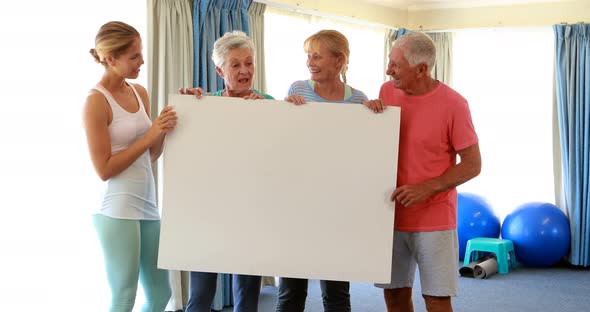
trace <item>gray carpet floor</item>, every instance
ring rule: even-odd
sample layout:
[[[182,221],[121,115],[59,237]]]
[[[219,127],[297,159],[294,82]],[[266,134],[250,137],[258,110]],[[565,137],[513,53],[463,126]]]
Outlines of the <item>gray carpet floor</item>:
[[[559,312],[585,312],[590,311],[590,270],[564,266],[538,269],[519,266],[508,274],[503,275],[497,274],[487,279],[478,279],[459,277],[459,295],[453,298],[453,304],[455,312],[519,312],[536,311]],[[351,299],[352,311],[367,312],[381,312],[385,309],[381,290],[371,284],[361,283],[351,283]],[[313,280],[309,282],[308,297],[306,304],[306,311],[315,312],[322,312],[321,294],[318,281]],[[259,312],[271,312],[275,310],[277,294],[277,288],[266,286],[261,293],[259,307]],[[415,312],[426,312],[420,292],[419,278],[417,273],[414,288],[414,296]],[[231,307],[227,307],[222,312],[233,311]]]

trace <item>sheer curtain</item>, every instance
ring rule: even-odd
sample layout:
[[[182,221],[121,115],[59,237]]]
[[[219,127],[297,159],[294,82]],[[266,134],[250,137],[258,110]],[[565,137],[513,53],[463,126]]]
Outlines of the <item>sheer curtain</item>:
[[[432,32],[427,34],[433,39],[436,49],[437,53],[435,66],[433,67],[432,76],[436,79],[448,85],[452,85],[451,77],[452,78],[451,72],[452,68],[452,41],[453,33],[449,32]]]
[[[314,33],[322,29],[334,29],[343,33],[349,41],[350,53],[349,68],[347,74],[347,84],[366,93],[369,98],[377,98],[380,87],[384,81],[385,62],[383,56],[386,28],[359,24],[330,18],[288,11],[268,6],[266,11],[265,18],[265,45],[267,84],[268,93],[278,99],[283,99],[286,95],[290,85],[297,80],[309,79],[310,75],[306,66],[307,57],[303,50],[303,43],[305,39]],[[268,25],[281,25],[281,27],[268,27]]]
[[[265,62],[264,39],[264,15],[266,8],[266,4],[253,2],[250,7],[249,12],[250,29],[251,31],[250,36],[255,46],[256,52],[254,84],[254,88],[266,94],[266,71]]]
[[[386,65],[388,64],[389,58],[389,54],[391,50],[396,39],[409,32],[409,30],[404,28],[400,28],[398,29],[388,29],[385,34],[385,41],[384,58],[386,61]],[[392,79],[384,71],[383,76],[384,74],[385,80],[387,80]]]
[[[147,61],[148,67],[148,91],[150,95],[152,116],[156,117],[166,104],[170,93],[177,93],[178,88],[192,86],[193,76],[193,37],[191,9],[190,0],[179,1],[171,0],[148,0],[148,37],[149,35]],[[172,311],[182,310],[188,300],[188,293],[189,279],[188,272],[170,271],[170,284],[172,291],[172,295],[166,311]],[[156,182],[161,181],[162,171],[161,164],[161,158],[153,167],[156,172]],[[162,195],[162,184],[157,182],[159,194]],[[159,196],[159,203],[162,210],[162,200]]]
[[[110,293],[106,280],[102,255],[90,216],[99,200],[98,187],[102,184],[90,163],[82,121],[82,108],[90,88],[98,82],[104,71],[102,66],[95,63],[88,51],[94,47],[94,38],[100,26],[111,20],[120,20],[133,25],[142,35],[144,47],[147,47],[146,24],[146,7],[133,2],[106,0],[89,7],[87,2],[57,0],[53,1],[4,1],[0,13],[0,27],[5,44],[0,51],[0,88],[2,93],[4,118],[0,125],[2,148],[0,159],[2,166],[0,193],[4,215],[0,219],[0,244],[2,248],[2,280],[0,287],[2,311],[107,311]],[[138,79],[132,81],[147,86],[147,70],[145,64]],[[141,289],[136,302],[138,307],[144,300]],[[70,12],[56,16],[53,12]]]
[[[153,113],[157,116],[162,108],[167,104],[168,93],[177,93],[178,87],[191,87],[193,79],[193,40],[192,17],[190,0],[179,1],[171,0],[148,0],[148,37],[149,35],[147,60],[148,68],[148,84]]]

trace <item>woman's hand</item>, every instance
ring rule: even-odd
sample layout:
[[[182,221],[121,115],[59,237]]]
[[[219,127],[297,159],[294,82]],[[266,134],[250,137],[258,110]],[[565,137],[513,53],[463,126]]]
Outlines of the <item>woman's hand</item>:
[[[147,135],[154,141],[160,137],[174,130],[177,123],[177,119],[176,112],[174,111],[172,106],[166,106],[161,112],[159,116],[152,122],[152,125],[148,131]]]
[[[364,101],[363,104],[370,109],[376,113],[380,113],[384,111],[385,110],[387,106],[385,105],[381,99],[375,99],[377,100],[372,100]]]
[[[303,96],[293,94],[286,97],[285,100],[286,101],[290,102],[296,105],[301,105],[306,103],[306,102]]]
[[[179,88],[179,92],[186,95],[188,94],[192,94],[196,96],[197,98],[201,98],[201,96],[206,92],[200,87],[196,87],[198,88]]]

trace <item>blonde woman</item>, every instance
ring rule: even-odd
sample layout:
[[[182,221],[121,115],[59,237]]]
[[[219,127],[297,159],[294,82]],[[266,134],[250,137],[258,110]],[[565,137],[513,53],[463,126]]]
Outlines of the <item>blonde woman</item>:
[[[292,84],[285,100],[298,105],[308,102],[352,103],[362,104],[368,97],[361,91],[353,88],[346,83],[346,74],[350,52],[347,37],[335,30],[322,30],[307,38],[304,43],[304,51],[308,55],[307,64],[310,74],[310,79],[297,81]],[[276,312],[299,312],[304,311],[308,284],[308,279],[281,278]],[[349,281],[320,281],[324,311],[333,311],[344,312],[351,311],[349,288]]]
[[[166,134],[176,127],[176,113],[167,106],[155,121],[150,121],[150,105],[146,89],[140,85],[130,83],[125,80],[137,78],[143,64],[142,43],[139,33],[131,26],[122,22],[108,22],[100,28],[95,39],[95,47],[89,51],[96,61],[106,69],[101,79],[90,91],[84,107],[84,123],[91,160],[98,175],[105,183],[104,195],[93,216],[93,221],[103,252],[108,282],[111,289],[111,312],[130,312],[133,308],[139,279],[145,292],[146,302],[142,308],[143,312],[163,312],[171,294],[168,278],[168,272],[157,268],[160,222],[159,210],[156,205],[154,181],[151,164],[161,155]]]

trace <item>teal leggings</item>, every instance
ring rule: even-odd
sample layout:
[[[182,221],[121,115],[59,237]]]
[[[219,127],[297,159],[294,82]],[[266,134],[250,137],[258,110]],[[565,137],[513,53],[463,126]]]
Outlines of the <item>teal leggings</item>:
[[[110,286],[112,296],[111,301],[110,312],[131,312],[134,305],[139,277],[145,294],[146,301],[141,312],[160,312],[164,311],[171,295],[167,270],[157,269],[157,263],[159,240],[160,220],[129,220],[112,218],[102,215],[93,215],[93,222],[103,251],[108,282]]]

